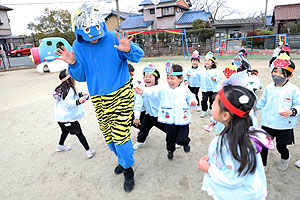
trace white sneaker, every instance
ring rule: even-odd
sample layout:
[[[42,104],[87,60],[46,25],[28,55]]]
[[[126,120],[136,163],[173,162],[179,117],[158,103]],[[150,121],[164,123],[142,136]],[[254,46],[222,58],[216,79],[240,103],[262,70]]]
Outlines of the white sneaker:
[[[201,118],[207,117],[205,116],[209,113],[207,111],[203,111],[200,115]]]
[[[62,145],[58,145],[56,149],[57,152],[66,151],[72,150],[71,149],[71,147],[70,146]]]
[[[199,106],[197,106],[197,112],[201,112],[201,107]]]
[[[181,145],[175,144],[175,148],[178,149],[182,147]]]
[[[285,159],[281,159],[280,163],[277,165],[277,169],[281,171],[283,171],[287,169],[288,167],[288,163],[289,165],[290,158],[286,159],[285,161]]]
[[[135,151],[136,150],[137,150],[143,147],[144,147],[145,144],[144,143],[136,142],[133,147]]]
[[[96,151],[92,149],[91,149],[87,151],[87,156],[88,158],[92,158],[96,153]]]

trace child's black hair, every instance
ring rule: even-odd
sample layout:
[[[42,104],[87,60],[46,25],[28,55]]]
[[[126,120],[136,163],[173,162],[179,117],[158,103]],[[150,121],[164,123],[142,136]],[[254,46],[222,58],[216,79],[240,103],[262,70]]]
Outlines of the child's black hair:
[[[280,69],[282,69],[282,73],[286,79],[287,78],[290,77],[293,73],[283,68]],[[291,65],[290,63],[289,67],[295,70],[295,63],[291,60],[290,59]],[[275,66],[272,71],[273,72],[275,68],[276,70],[276,68]]]
[[[247,56],[247,52],[245,49],[241,49],[241,51],[240,49],[238,53],[240,53],[245,54],[242,56],[246,56],[245,55]]]
[[[249,127],[253,125],[251,117],[247,115],[243,117],[240,117],[230,112],[223,104],[219,98],[220,111],[228,111],[231,115],[231,119],[229,123],[221,133],[219,142],[221,142],[220,149],[218,150],[223,160],[222,151],[222,146],[226,145],[234,159],[240,163],[240,166],[237,170],[239,174],[243,176],[249,173],[254,173],[256,169],[257,165],[256,156],[256,150],[253,143],[249,137]],[[248,114],[254,105],[256,99],[255,95],[251,91],[246,88],[241,86],[236,86],[228,85],[223,88],[225,96],[230,103],[235,107],[247,113]],[[249,99],[248,103],[240,103],[239,98],[244,95],[247,96]]]
[[[183,72],[183,67],[181,65],[177,64],[172,64],[173,72]],[[176,75],[179,79],[184,77],[183,76],[183,75]]]
[[[71,87],[74,91],[75,95],[77,94],[76,89],[74,83],[74,79],[71,77],[70,77],[65,81],[60,84],[60,85],[55,88],[55,91],[60,90],[61,90],[61,96],[63,100],[64,100],[69,92],[69,91]],[[62,70],[59,74],[59,79],[61,80],[65,78],[68,74],[67,75],[67,70],[66,69]]]
[[[160,79],[160,74],[159,71],[156,68],[155,71],[153,73],[156,73],[152,75],[155,77],[155,85],[158,85],[158,81]],[[145,76],[145,72],[143,71],[143,76]],[[155,75],[155,74],[157,74]],[[157,76],[156,76],[157,75]]]
[[[255,74],[255,75],[259,73],[257,69],[252,69],[251,71],[251,75],[254,74]]]
[[[200,59],[195,57],[192,57],[191,60],[192,62],[194,60],[200,62]]]
[[[128,63],[128,68],[129,72],[134,72],[134,68],[133,65],[129,64]]]

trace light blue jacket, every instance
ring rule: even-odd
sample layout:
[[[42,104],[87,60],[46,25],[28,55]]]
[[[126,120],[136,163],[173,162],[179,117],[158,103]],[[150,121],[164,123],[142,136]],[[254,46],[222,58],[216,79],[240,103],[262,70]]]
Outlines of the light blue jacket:
[[[82,106],[83,105],[76,105],[76,100],[80,99],[79,98],[78,93],[76,96],[74,91],[71,87],[69,91],[69,92],[64,100],[63,101],[62,97],[60,101],[57,100],[56,102],[55,113],[55,118],[57,122],[72,122],[76,121],[84,116],[84,112]]]
[[[296,127],[298,116],[284,118],[278,113],[285,110],[289,110],[295,108],[299,115],[300,109],[300,97],[299,88],[293,84],[288,82],[282,87],[275,87],[274,83],[269,84],[264,90],[261,99],[258,101],[256,106],[257,110],[261,110],[261,125],[274,129],[282,130],[285,129],[292,129]]]
[[[150,98],[155,101],[159,102],[158,117],[158,121],[165,124],[178,125],[186,125],[191,123],[191,113],[189,107],[191,101],[197,102],[194,94],[190,92],[190,90],[182,82],[181,85],[172,90],[169,86],[162,87],[162,86],[154,88],[155,87],[145,88],[143,95],[143,98]]]
[[[197,68],[196,69],[191,67],[187,70],[186,74],[190,74],[190,76],[186,76],[185,74],[184,81],[185,81],[189,82],[189,86],[192,87],[198,87],[202,86],[199,84],[201,84],[200,79],[201,71],[205,70],[204,69],[199,67]]]
[[[146,114],[149,114],[150,116],[157,117],[158,115],[158,110],[160,102],[160,100],[158,97],[154,98],[156,97],[151,98],[147,96],[147,93],[143,93],[142,95],[137,94],[135,97],[135,101],[134,108],[135,118],[137,118],[136,112],[139,112],[146,111]],[[154,90],[158,89],[159,88],[157,85],[155,86],[150,87]],[[143,87],[141,88],[145,91],[147,87]]]
[[[209,163],[210,167],[207,174],[205,172],[202,185],[202,190],[206,191],[216,199],[229,200],[237,199],[244,200],[260,200],[264,199],[267,195],[267,185],[266,178],[262,161],[260,154],[256,154],[257,168],[253,175],[249,173],[244,176],[240,175],[239,177],[237,171],[241,164],[235,160],[232,156],[229,150],[228,145],[226,141],[222,148],[222,159],[220,154],[217,150],[217,146],[220,150],[220,142],[217,141],[221,138],[218,136],[211,141],[208,152],[209,158]]]
[[[207,92],[209,91],[218,92],[220,88],[219,89],[219,84],[218,84],[221,79],[222,81],[222,77],[218,70],[215,68],[213,69],[206,69],[202,71],[201,70],[200,83],[201,81],[200,85],[202,92]],[[217,81],[212,81],[211,79],[213,76],[216,80]]]

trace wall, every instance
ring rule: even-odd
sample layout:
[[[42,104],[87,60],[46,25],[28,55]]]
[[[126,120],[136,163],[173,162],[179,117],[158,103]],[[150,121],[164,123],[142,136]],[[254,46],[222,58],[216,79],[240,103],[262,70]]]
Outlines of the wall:
[[[118,26],[117,21],[117,16],[115,15],[111,15],[108,19],[107,21],[106,19],[106,25],[108,30],[115,31],[115,28]],[[121,18],[120,18],[120,24],[125,20]]]
[[[10,26],[9,23],[7,13],[7,11],[1,10],[0,11],[0,16],[1,22],[4,24],[0,25],[0,36],[10,36],[11,34]]]

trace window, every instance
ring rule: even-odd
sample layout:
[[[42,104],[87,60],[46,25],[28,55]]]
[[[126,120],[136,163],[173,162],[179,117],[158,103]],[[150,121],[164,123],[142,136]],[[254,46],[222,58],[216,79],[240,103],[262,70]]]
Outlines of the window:
[[[150,14],[155,14],[155,9],[150,9]]]
[[[162,8],[162,15],[164,16],[175,15],[175,8],[173,7],[169,7],[167,8]]]

